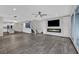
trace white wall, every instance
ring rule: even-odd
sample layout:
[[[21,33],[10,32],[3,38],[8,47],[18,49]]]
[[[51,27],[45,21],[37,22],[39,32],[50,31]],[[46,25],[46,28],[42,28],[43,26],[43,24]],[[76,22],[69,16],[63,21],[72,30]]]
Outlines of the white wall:
[[[45,34],[47,33],[47,21],[45,20],[42,21],[42,27],[44,35]]]
[[[22,32],[23,30],[23,24],[20,22],[16,23],[15,23],[13,27],[14,31]]]
[[[62,26],[63,24],[62,29],[63,32],[62,33],[63,36],[70,37],[71,31],[71,17],[64,17],[63,20]]]
[[[0,36],[3,36],[3,19],[4,18],[0,17]]]
[[[70,16],[68,17],[62,17],[57,19],[60,19],[60,27],[51,27],[52,28],[61,28],[61,33],[49,32],[48,32],[44,29],[46,32],[45,34],[54,35],[66,37],[70,37],[71,31],[71,17]],[[50,27],[47,27],[46,26],[48,25],[47,23],[45,26],[46,29]]]

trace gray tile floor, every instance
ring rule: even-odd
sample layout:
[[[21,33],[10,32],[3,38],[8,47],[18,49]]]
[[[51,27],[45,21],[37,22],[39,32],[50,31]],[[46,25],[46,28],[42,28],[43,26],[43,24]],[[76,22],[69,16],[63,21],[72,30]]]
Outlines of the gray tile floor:
[[[4,36],[2,40],[0,40],[0,54],[76,54],[77,53],[72,43],[71,44],[71,40],[67,38],[65,38],[54,36],[49,35],[37,34],[38,35],[32,34],[18,33],[17,34],[7,35]]]

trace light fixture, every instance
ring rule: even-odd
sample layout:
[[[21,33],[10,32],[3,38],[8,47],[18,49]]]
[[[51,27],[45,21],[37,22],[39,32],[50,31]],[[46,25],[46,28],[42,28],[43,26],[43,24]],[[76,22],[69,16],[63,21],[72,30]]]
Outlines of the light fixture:
[[[40,17],[47,16],[47,14],[43,14],[43,13],[39,11],[37,14],[33,14],[31,15],[35,15],[36,18],[39,14]]]
[[[13,8],[13,11],[16,11],[16,8]]]

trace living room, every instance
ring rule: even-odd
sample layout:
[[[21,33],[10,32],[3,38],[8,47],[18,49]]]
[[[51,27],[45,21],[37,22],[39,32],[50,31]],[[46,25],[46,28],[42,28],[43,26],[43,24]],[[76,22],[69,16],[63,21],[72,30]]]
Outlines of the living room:
[[[38,53],[44,54],[42,53],[47,54],[51,54],[49,53],[56,54],[63,54],[67,53],[72,54],[77,53],[79,52],[78,48],[79,49],[77,45],[76,44],[75,42],[74,44],[75,38],[71,33],[73,33],[72,30],[72,15],[74,15],[74,12],[77,12],[74,10],[78,9],[78,6],[70,5],[61,5],[63,6],[59,5],[55,6],[56,5],[8,5],[10,6],[6,5],[2,5],[1,7],[0,5],[0,17],[1,15],[0,20],[1,20],[0,23],[1,27],[0,28],[0,34],[1,38],[0,39],[2,40],[0,53],[4,53],[4,54],[8,53],[12,53],[17,54],[17,53],[21,54],[25,53],[26,54],[36,54],[34,53],[40,54]],[[74,17],[76,16],[73,16],[73,18]],[[74,38],[74,41],[73,40]],[[78,42],[77,43],[78,45]],[[41,46],[42,45],[44,46]]]

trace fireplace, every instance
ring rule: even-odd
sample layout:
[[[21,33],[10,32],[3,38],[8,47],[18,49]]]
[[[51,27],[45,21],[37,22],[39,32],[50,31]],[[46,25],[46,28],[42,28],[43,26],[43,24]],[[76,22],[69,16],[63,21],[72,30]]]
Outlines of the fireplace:
[[[48,27],[47,32],[54,32],[61,33],[61,29],[59,28],[49,28]]]

